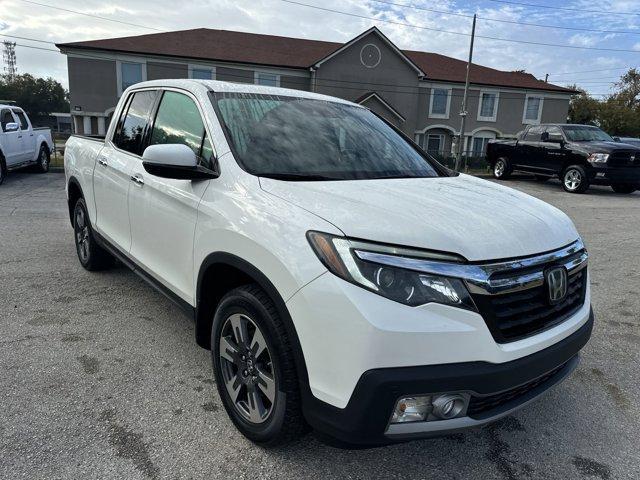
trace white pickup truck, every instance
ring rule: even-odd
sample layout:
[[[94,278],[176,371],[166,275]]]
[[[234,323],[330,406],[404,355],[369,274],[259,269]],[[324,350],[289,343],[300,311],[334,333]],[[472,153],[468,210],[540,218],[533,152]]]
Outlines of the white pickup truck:
[[[0,140],[0,185],[3,182],[8,172],[20,168],[35,165],[39,171],[43,173],[49,171],[50,156],[54,149],[50,128],[34,128],[27,114],[19,107],[0,104],[0,121],[1,125]]]
[[[430,157],[393,126],[361,105],[309,92],[202,80],[162,80],[138,83],[124,92],[104,140],[72,136],[64,150],[67,196],[79,263],[87,270],[107,268],[116,257],[179,305],[195,320],[196,343],[211,350],[219,397],[238,430],[255,442],[272,445],[293,439],[310,428],[341,445],[374,445],[436,435],[482,425],[514,412],[566,378],[577,367],[579,352],[589,339],[593,325],[586,249],[571,220],[559,210],[535,198],[493,182],[451,172]],[[559,395],[546,407],[558,414],[577,399]]]

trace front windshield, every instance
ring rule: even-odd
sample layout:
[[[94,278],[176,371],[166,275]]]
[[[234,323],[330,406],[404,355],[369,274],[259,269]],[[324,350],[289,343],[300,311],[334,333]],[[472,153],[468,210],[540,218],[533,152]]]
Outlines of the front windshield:
[[[569,141],[605,141],[614,142],[613,138],[603,131],[596,127],[584,126],[562,126],[563,130]]]
[[[236,157],[245,170],[255,175],[288,180],[346,180],[415,177],[436,177],[440,174],[421,153],[383,121],[366,109],[350,105],[320,100],[270,95],[222,92],[214,95],[218,113],[230,139]]]

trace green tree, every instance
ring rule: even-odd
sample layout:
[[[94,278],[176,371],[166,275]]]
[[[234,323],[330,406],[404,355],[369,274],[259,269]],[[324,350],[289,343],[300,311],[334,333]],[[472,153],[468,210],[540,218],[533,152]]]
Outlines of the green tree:
[[[568,117],[568,122],[571,123],[593,125],[597,125],[600,111],[600,102],[587,94],[585,90],[575,85],[568,87],[580,92],[577,94],[572,96],[570,101]]]
[[[29,74],[21,74],[11,78],[6,75],[0,76],[0,100],[10,101],[14,101],[32,117],[45,116],[53,112],[67,112],[70,110],[68,90],[67,92],[60,83],[52,78],[37,78]]]

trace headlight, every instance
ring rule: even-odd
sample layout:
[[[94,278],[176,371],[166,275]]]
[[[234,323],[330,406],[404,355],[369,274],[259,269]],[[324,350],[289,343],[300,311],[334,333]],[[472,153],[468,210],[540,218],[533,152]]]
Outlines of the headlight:
[[[416,306],[428,303],[438,303],[476,311],[475,306],[464,283],[461,279],[418,272],[404,268],[362,260],[355,251],[381,253],[397,257],[399,265],[408,258],[422,258],[441,261],[460,261],[459,257],[447,254],[429,253],[418,250],[391,247],[339,237],[319,232],[311,231],[306,235],[314,251],[326,267],[334,274],[345,280],[363,287],[389,299],[411,306]]]
[[[587,160],[591,163],[606,163],[609,157],[609,154],[601,153],[593,153],[588,156]]]

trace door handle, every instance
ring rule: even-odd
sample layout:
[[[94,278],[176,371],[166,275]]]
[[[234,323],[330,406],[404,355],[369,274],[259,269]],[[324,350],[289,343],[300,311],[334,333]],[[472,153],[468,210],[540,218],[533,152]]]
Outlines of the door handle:
[[[98,162],[100,165],[107,166],[107,160],[105,158],[101,157],[99,157],[98,160]]]
[[[143,186],[144,184],[144,180],[142,176],[138,174],[135,174],[130,177],[133,182],[140,186]]]

